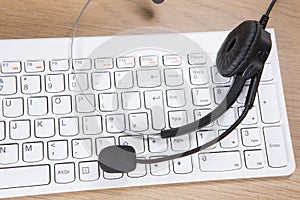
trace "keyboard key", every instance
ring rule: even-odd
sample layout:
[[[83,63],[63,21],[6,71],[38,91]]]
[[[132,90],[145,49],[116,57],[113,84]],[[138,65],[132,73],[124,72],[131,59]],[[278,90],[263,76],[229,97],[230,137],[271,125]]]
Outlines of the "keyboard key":
[[[152,177],[153,176],[164,176],[169,174],[170,172],[170,170],[169,161],[164,161],[166,162],[153,163],[155,164],[150,164],[150,169]],[[150,159],[153,159],[158,157],[150,157]]]
[[[60,118],[59,121],[59,127],[60,135],[63,136],[74,136],[79,134],[79,121],[78,117],[66,117],[64,118]]]
[[[144,142],[144,137],[142,136],[121,136],[123,137],[119,137],[119,143],[120,145],[131,146],[135,149],[136,153],[139,154],[143,153],[145,151]]]
[[[157,67],[159,63],[158,58],[157,56],[144,56],[140,57],[140,66],[143,67]]]
[[[129,122],[130,130],[135,132],[139,132],[146,131],[149,129],[148,114],[146,113],[133,113],[129,114]]]
[[[141,108],[141,101],[140,92],[124,92],[126,93],[122,93],[122,101],[123,109],[126,110],[136,110]]]
[[[19,121],[11,121],[10,124],[10,138],[14,140],[21,140],[29,138],[31,133],[30,126],[30,121],[28,120],[21,120]]]
[[[0,164],[2,165],[6,165],[10,164],[17,163],[19,159],[19,153],[18,144],[0,144]],[[2,169],[0,170],[1,172],[2,170]]]
[[[75,167],[74,163],[66,163],[62,164],[55,164],[54,167],[55,182],[61,184],[65,184],[70,183],[75,181]]]
[[[243,128],[245,129],[241,129],[242,139],[243,145],[247,147],[251,147],[258,146],[261,144],[261,136],[260,132],[258,128]]]
[[[104,179],[111,180],[121,179],[123,176],[123,174],[121,173],[111,173],[103,172],[103,175]]]
[[[211,69],[212,73],[212,79],[214,83],[219,84],[225,84],[230,83],[231,79],[232,78],[223,77],[218,71],[217,67],[215,66],[214,65]]]
[[[209,88],[199,88],[195,89],[192,89],[192,92],[193,104],[197,106],[203,106],[210,105],[211,103],[210,91]]]
[[[194,119],[195,121],[200,119],[207,115],[207,114],[211,113],[212,110],[210,109],[198,109],[194,110]],[[213,122],[210,124],[206,126],[209,127],[213,126],[214,122]]]
[[[67,158],[68,158],[68,142],[66,140],[63,140],[59,141],[49,141],[48,144],[48,158],[51,160],[63,160]]]
[[[73,69],[76,70],[81,71],[90,70],[92,67],[92,63],[91,59],[76,59],[74,60],[73,61]]]
[[[265,123],[266,123],[270,124],[279,122],[281,117],[278,100],[277,92],[275,86],[276,85],[260,85],[259,90],[259,102],[260,104],[262,121]]]
[[[90,113],[94,111],[95,111],[95,98],[93,94],[85,94],[83,95],[76,95],[75,99],[76,101],[76,111],[79,113]]]
[[[92,140],[90,139],[75,139],[73,140],[72,141],[72,153],[73,157],[79,159],[88,158],[92,156]]]
[[[182,60],[180,56],[176,55],[166,55],[164,56],[163,57],[163,64],[166,66],[180,66],[182,64]]]
[[[157,87],[161,85],[161,77],[160,70],[140,70],[136,72],[138,73],[137,74],[138,86],[144,88],[150,88]]]
[[[221,104],[221,102],[225,99],[227,94],[229,91],[230,87],[217,87],[215,88],[214,89],[214,95],[215,103],[217,104]]]
[[[11,62],[3,62],[2,64],[2,68],[1,66],[0,64],[1,70],[1,71],[4,75],[5,74],[20,73],[21,71],[21,62],[15,61]]]
[[[65,85],[64,74],[53,74],[51,75],[46,75],[45,78],[45,82],[46,92],[51,93],[56,93],[63,92],[65,89]]]
[[[186,135],[179,136],[171,138],[171,144],[172,150],[177,151],[188,151],[186,150],[190,149],[191,144],[190,143],[190,135],[186,134]]]
[[[98,58],[96,59],[95,60],[95,67],[97,70],[106,69],[110,69],[114,67],[113,59],[111,58]]]
[[[167,114],[169,115],[169,119],[170,127],[172,128],[176,128],[187,124],[187,112],[185,111],[171,111]]]
[[[93,89],[95,90],[102,91],[107,90],[111,88],[111,81],[110,72],[99,72],[97,73],[93,73],[92,76],[92,81]]]
[[[244,120],[243,120],[241,124],[246,125],[250,125],[257,124],[258,122],[258,118],[257,109],[254,105],[254,107],[252,107],[250,111],[248,113]],[[243,112],[244,108],[244,107],[239,107],[238,109],[239,115],[240,117]]]
[[[239,143],[237,130],[232,131],[227,137],[226,137],[220,141],[220,146],[223,148],[233,148],[238,147]],[[219,132],[219,136],[220,135],[226,131],[224,130],[220,130]]]
[[[63,115],[71,113],[72,111],[71,96],[53,96],[52,99],[52,112],[57,115]]]
[[[164,112],[163,99],[162,91],[147,91],[144,93],[145,99],[145,106],[146,108],[151,110],[152,121],[152,125],[154,130],[161,130],[165,128],[165,121]]]
[[[83,130],[84,134],[89,135],[94,135],[102,133],[102,117],[100,116],[86,116],[82,118],[83,126]]]
[[[174,160],[173,159],[174,173],[179,174],[187,174],[192,172],[193,171],[192,158],[191,156],[188,156],[181,158]]]
[[[168,143],[167,139],[164,139],[159,136],[148,136],[149,151],[155,153],[164,152],[168,150]]]
[[[102,93],[100,94],[99,95],[99,106],[101,111],[108,112],[114,111],[118,110],[119,105],[118,104],[118,94],[116,93]]]
[[[236,170],[241,169],[242,165],[241,161],[240,152],[236,151],[231,151],[233,152],[223,152],[209,153],[199,154],[200,168],[201,171],[206,172],[218,172]]]
[[[97,138],[96,141],[96,152],[98,156],[99,154],[103,149],[107,147],[116,145],[115,138],[113,137],[99,137],[101,138]]]
[[[259,169],[264,168],[265,162],[264,156],[264,152],[261,150],[249,150],[251,151],[246,151],[244,152],[245,160],[246,167],[249,169]]]
[[[217,135],[215,131],[211,131],[210,130],[206,131],[197,131],[197,136],[198,146],[201,146],[213,140],[217,137]],[[207,149],[213,149],[217,147],[217,144],[215,144],[211,146],[205,149],[209,150]]]
[[[107,115],[106,118],[106,124],[107,132],[112,133],[121,133],[125,131],[125,116],[123,114],[120,114],[116,115]]]
[[[190,65],[201,65],[206,64],[207,60],[207,55],[204,53],[198,53],[194,54],[189,54],[188,57],[188,61]]]
[[[183,85],[184,81],[183,78],[183,74],[182,69],[165,69],[164,72],[166,85],[168,86],[175,87],[175,86],[179,86]]]
[[[50,61],[50,70],[55,72],[58,71],[68,71],[70,67],[69,64],[69,60],[65,59],[66,60],[54,60]]]
[[[74,74],[69,74],[69,87],[70,91],[76,92],[80,92],[85,91],[88,89],[88,75],[85,73],[78,73]]]
[[[16,93],[17,91],[17,78],[14,76],[9,76],[5,77],[0,77],[0,95],[12,95]]]
[[[115,82],[116,88],[121,89],[128,89],[133,87],[134,86],[133,77],[133,72],[131,71],[119,71],[114,73],[115,75]]]
[[[44,61],[27,61],[25,64],[25,71],[28,73],[43,72],[45,70],[45,66]]]
[[[196,68],[190,68],[189,73],[190,71],[190,74],[191,84],[196,85],[203,85],[208,84],[209,79],[208,78],[208,71],[206,67],[198,67]]]
[[[138,178],[143,177],[147,175],[147,169],[145,164],[137,164],[136,167],[137,168],[133,171],[128,173],[128,177],[133,178]]]
[[[262,74],[261,81],[264,82],[268,82],[273,80],[274,79],[274,75],[272,67],[273,65],[269,63],[266,63]]]
[[[5,139],[6,135],[6,131],[5,128],[6,130],[5,123],[6,122],[0,121],[0,122],[0,141]]]
[[[117,58],[117,67],[120,68],[131,68],[135,67],[135,58],[133,57],[121,57]]]
[[[80,162],[79,165],[79,177],[81,181],[88,182],[94,181],[98,180],[100,176],[100,172],[99,165],[97,161],[90,161],[86,162]]]
[[[186,105],[185,95],[185,91],[183,90],[168,90],[167,93],[167,103],[169,107],[173,108],[177,108],[182,107]]]
[[[47,97],[31,97],[29,98],[28,99],[28,114],[31,116],[42,116],[47,114],[48,112],[48,102]]]
[[[237,118],[236,113],[234,108],[230,108],[227,112],[226,110],[226,113],[225,113],[217,120],[219,125],[222,126],[230,126],[235,122]]]
[[[282,128],[280,127],[269,127],[263,129],[264,133],[266,150],[267,150],[267,154],[269,166],[272,167],[277,168],[286,166],[288,162],[283,134]]]
[[[23,99],[24,98],[8,98],[3,100],[3,115],[4,117],[13,118],[19,117],[23,115],[24,114]]]
[[[0,173],[0,189],[16,188],[21,187],[39,186],[46,185],[50,184],[50,166],[48,165],[39,165],[37,166],[31,166],[7,168],[1,168]],[[33,175],[34,173],[34,176],[30,176],[28,179],[28,175]]]
[[[55,134],[55,120],[53,118],[50,118],[46,119],[39,119],[35,120],[35,136],[38,138],[46,138],[53,137]]]
[[[32,163],[42,161],[44,158],[44,153],[43,142],[34,142],[30,143],[24,143],[23,146],[23,161],[28,163]]]

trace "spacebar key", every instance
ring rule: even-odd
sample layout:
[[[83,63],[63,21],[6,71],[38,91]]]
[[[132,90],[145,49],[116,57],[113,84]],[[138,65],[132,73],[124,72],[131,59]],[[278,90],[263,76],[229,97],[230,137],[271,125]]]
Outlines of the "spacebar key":
[[[20,167],[8,168],[0,168],[0,189],[5,189],[21,187],[37,186],[46,185],[50,184],[50,166],[48,165],[41,165],[37,166]]]

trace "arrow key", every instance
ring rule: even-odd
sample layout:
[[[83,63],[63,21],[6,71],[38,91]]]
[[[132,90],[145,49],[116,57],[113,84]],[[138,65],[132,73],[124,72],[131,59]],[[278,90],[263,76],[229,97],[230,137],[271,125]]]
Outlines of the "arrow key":
[[[192,157],[188,156],[186,157],[185,157],[175,160],[173,160],[174,172],[177,174],[187,174],[192,172],[193,170],[192,161]]]

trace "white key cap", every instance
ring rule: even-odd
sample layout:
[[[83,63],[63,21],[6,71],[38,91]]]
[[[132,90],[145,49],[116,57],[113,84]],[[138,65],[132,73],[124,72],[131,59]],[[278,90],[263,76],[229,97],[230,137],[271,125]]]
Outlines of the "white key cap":
[[[97,138],[96,141],[96,152],[98,156],[100,152],[105,148],[110,146],[114,146],[116,144],[115,142],[115,138],[113,137],[100,137],[102,138]]]
[[[144,93],[145,99],[145,106],[146,108],[151,110],[152,119],[152,123],[153,129],[158,130],[164,129],[165,127],[165,116],[164,118],[165,112],[164,114],[163,98],[162,91],[148,91]]]
[[[224,77],[218,72],[217,67],[214,66],[211,68],[212,72],[212,79],[214,83],[219,84],[225,84],[230,82],[231,80],[230,78]]]
[[[171,138],[171,146],[174,151],[188,151],[186,150],[190,149],[191,144],[190,143],[190,135],[186,134],[186,135],[179,136]]]
[[[123,137],[119,137],[119,143],[120,145],[131,146],[135,149],[136,153],[139,154],[143,153],[145,150],[144,144],[144,140],[143,136],[125,136]]]
[[[192,161],[192,157],[188,156],[186,157],[184,157],[179,159],[173,160],[174,172],[177,174],[187,174],[192,172],[193,170]]]
[[[204,53],[198,53],[194,54],[189,54],[188,57],[188,61],[190,65],[201,65],[206,64],[207,60],[207,55]]]
[[[50,61],[50,70],[53,71],[68,71],[70,67],[69,66],[69,60],[54,60]]]
[[[4,99],[3,102],[3,116],[11,118],[19,117],[23,115],[24,113],[23,103],[23,99],[21,98],[10,98],[8,99]]]
[[[76,111],[79,113],[89,113],[95,111],[95,98],[93,94],[86,94],[82,95],[76,95]]]
[[[92,64],[91,59],[76,59],[74,60],[73,61],[73,69],[76,70],[81,71],[90,70],[92,68]]]
[[[138,86],[144,88],[150,88],[157,87],[161,85],[161,77],[160,70],[141,70],[137,71],[137,76]]]
[[[90,139],[74,139],[76,140],[72,140],[72,154],[74,158],[81,159],[91,157],[92,153],[92,140]]]
[[[278,167],[282,167],[286,166],[288,162],[287,157],[284,139],[283,135],[284,133],[281,127],[269,127],[271,128],[266,128],[262,129],[264,130],[265,141],[268,159],[269,166],[274,168]]]
[[[38,72],[43,72],[45,70],[45,66],[44,61],[27,61],[25,64],[25,71],[29,73]]]
[[[172,86],[170,87],[174,86],[173,87],[182,85],[184,82],[183,78],[183,74],[182,69],[165,69],[164,73],[165,77],[165,81],[167,86]]]
[[[98,180],[100,176],[100,172],[99,165],[97,161],[90,161],[88,162],[80,162],[79,165],[79,177],[81,181],[85,181],[87,182],[94,181]]]
[[[48,158],[51,160],[63,160],[67,158],[68,156],[68,142],[65,140],[61,140],[63,141],[52,141],[48,142]]]
[[[130,130],[136,132],[140,132],[145,131],[149,129],[148,114],[146,113],[131,113],[133,114],[129,114],[129,120]]]
[[[6,130],[5,123],[6,122],[0,121],[0,122],[0,141],[5,139],[6,135],[6,131],[5,128]]]
[[[197,131],[197,136],[198,146],[201,146],[211,141],[217,137],[217,133],[214,131]],[[213,149],[217,147],[217,144],[215,144],[211,146],[205,149]]]
[[[115,82],[116,88],[121,89],[128,89],[133,87],[134,86],[133,77],[133,72],[131,71],[119,71],[114,73],[115,77]]]
[[[6,77],[0,77],[0,95],[12,95],[16,93],[17,91],[17,78],[14,76],[10,76]]]
[[[21,72],[21,62],[3,62],[2,64],[2,68],[0,64],[1,72],[4,74],[13,73],[17,73]]]
[[[114,64],[113,63],[113,59],[111,58],[99,58],[95,59],[95,68],[98,69],[109,69],[113,68]]]
[[[123,109],[126,110],[136,110],[141,108],[141,103],[140,92],[124,92],[126,93],[122,93],[122,101]]]
[[[262,82],[266,82],[271,81],[274,79],[273,71],[272,67],[273,65],[269,63],[265,64],[265,65],[261,79]]]
[[[169,119],[170,127],[172,128],[176,128],[187,124],[187,112],[185,111],[171,111],[167,114],[169,115]]]
[[[27,94],[36,94],[40,92],[41,90],[41,82],[40,77],[39,75],[36,75],[32,76],[22,76],[21,79],[21,87],[22,93]]]
[[[42,161],[44,158],[44,152],[43,143],[41,142],[35,142],[31,143],[24,143],[23,146],[23,158],[24,162],[26,162],[30,163]]]
[[[103,175],[104,179],[113,180],[119,179],[123,177],[123,174],[121,173],[110,173],[104,172]]]
[[[237,170],[241,168],[242,166],[240,154],[240,152],[236,151],[232,151],[234,152],[225,152],[209,153],[199,154],[200,168],[201,171],[206,172],[217,172],[226,171]]]
[[[237,130],[235,130],[230,133],[230,134],[220,141],[220,146],[223,148],[231,148],[238,147],[239,143]],[[226,131],[224,130],[220,130],[219,132],[219,136],[220,135],[224,132]]]
[[[228,87],[218,87],[214,88],[214,95],[215,103],[217,104],[221,104],[221,103],[225,98],[230,88]]]
[[[64,115],[72,112],[71,96],[55,96],[53,97],[52,98],[52,112],[57,115]]]
[[[66,117],[64,118],[60,118],[59,121],[59,127],[60,135],[63,136],[74,136],[78,134],[79,134],[79,122],[78,117]]]
[[[48,112],[48,102],[47,97],[31,97],[33,98],[28,98],[28,114],[32,116],[42,116],[47,114]]]
[[[140,57],[140,66],[143,67],[157,67],[159,63],[158,58],[157,56],[142,56],[144,57]]]
[[[262,121],[265,123],[276,123],[280,121],[281,116],[279,106],[277,93],[275,85],[260,85],[259,90],[259,99],[261,111]]]
[[[107,115],[106,118],[106,124],[107,132],[112,133],[121,133],[125,131],[125,116],[123,114],[120,114],[116,115]]]
[[[0,164],[5,165],[14,163],[18,162],[19,158],[19,155],[18,144],[10,144],[4,145],[6,144],[1,144],[0,147]],[[1,169],[0,171],[2,171]]]
[[[192,89],[193,101],[194,105],[199,106],[201,106],[210,105],[211,103],[210,91],[209,88],[198,88],[196,89]]]
[[[163,62],[165,66],[180,66],[182,64],[182,60],[180,56],[176,55],[166,55],[164,56],[163,57]]]
[[[68,79],[69,77],[69,87],[70,91],[76,92],[80,92],[85,91],[88,89],[88,77],[86,73],[78,73],[74,74],[69,74]]]
[[[61,184],[71,183],[71,182],[75,181],[75,167],[74,163],[68,163],[64,164],[55,164],[54,168],[55,182]]]
[[[50,93],[55,93],[62,92],[66,89],[65,88],[64,74],[53,74],[51,75],[46,75],[45,78],[45,83],[46,91]]]
[[[248,169],[259,169],[263,168],[265,164],[264,153],[262,150],[252,150],[250,151],[245,151],[244,154],[245,158],[246,166]]]
[[[29,138],[30,136],[31,131],[30,130],[30,121],[28,120],[23,120],[19,121],[11,121],[10,124],[10,138],[14,140],[20,140]]]
[[[93,73],[92,76],[92,85],[94,90],[103,91],[103,90],[107,90],[111,88],[111,81],[110,72],[99,72],[97,73]]]
[[[185,97],[185,91],[183,90],[168,90],[167,93],[167,102],[168,106],[172,108],[176,108],[185,106],[186,102]]]
[[[194,119],[195,121],[200,119],[207,115],[207,114],[211,113],[212,110],[210,109],[198,109],[194,110]],[[213,122],[210,124],[206,126],[209,127],[213,126],[214,122]]]
[[[190,68],[190,74],[191,84],[196,85],[203,85],[207,84],[209,80],[208,77],[208,71],[206,67],[199,67],[197,68]]]
[[[133,171],[128,173],[128,177],[133,178],[138,178],[143,177],[147,175],[147,171],[146,166],[145,164],[137,164],[136,167],[137,168]]]
[[[121,57],[117,58],[117,67],[120,68],[131,68],[135,67],[135,58],[133,57]]]
[[[234,108],[230,108],[227,112],[226,110],[226,114],[225,112],[218,120],[218,124],[221,126],[230,126],[235,122],[237,118],[236,113]]]
[[[254,105],[254,107],[252,107],[250,111],[248,113],[244,120],[243,120],[241,124],[246,125],[252,125],[258,123],[258,120],[257,109]],[[239,116],[243,113],[244,107],[240,107],[238,108]]]
[[[55,134],[55,120],[52,118],[48,118],[50,119],[39,119],[35,120],[35,136],[38,138],[46,138],[53,137]]]
[[[40,165],[38,166],[31,166],[12,168],[2,168],[0,171],[0,189],[4,189],[22,187],[37,186],[46,185],[50,184],[50,166],[48,165]],[[34,174],[34,176],[31,175]]]
[[[82,118],[83,124],[83,130],[84,134],[90,135],[94,135],[102,133],[102,117],[100,116],[86,116]]]
[[[260,132],[258,128],[243,128],[245,129],[241,129],[242,139],[243,145],[247,147],[251,147],[258,146],[261,144],[261,136]]]
[[[167,139],[164,139],[159,136],[148,136],[149,151],[155,153],[163,152],[167,151],[168,147],[168,143]]]
[[[150,165],[150,167],[151,175],[156,176],[164,176],[169,174],[170,173],[170,169],[169,162],[167,161],[164,162],[156,163]],[[150,159],[153,159],[158,157],[150,157]]]
[[[101,93],[103,94],[99,94],[99,106],[101,111],[109,112],[117,110],[119,106],[118,105],[118,97],[117,93]]]

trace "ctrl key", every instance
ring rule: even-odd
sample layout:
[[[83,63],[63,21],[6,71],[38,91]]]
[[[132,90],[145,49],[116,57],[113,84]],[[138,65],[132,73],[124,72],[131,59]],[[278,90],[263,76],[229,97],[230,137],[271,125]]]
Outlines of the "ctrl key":
[[[56,164],[55,167],[55,182],[61,184],[65,184],[70,183],[74,181],[75,181],[75,167],[74,163],[64,163],[62,164]]]

